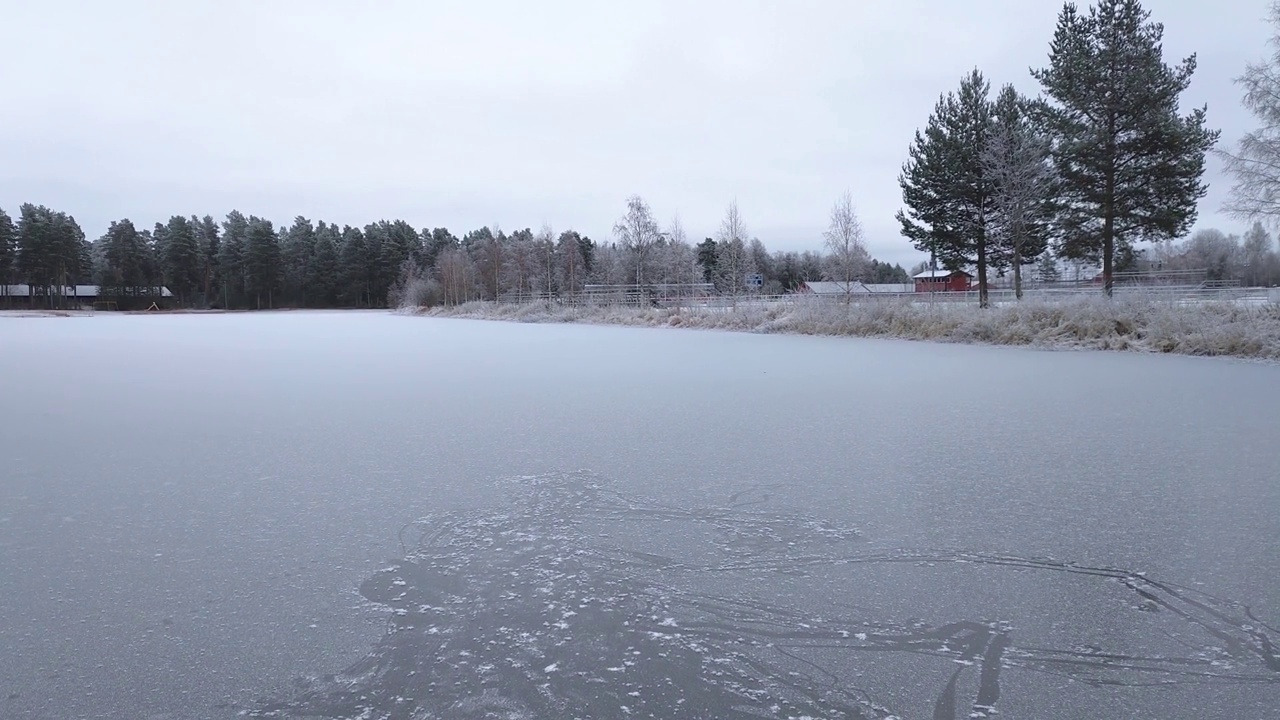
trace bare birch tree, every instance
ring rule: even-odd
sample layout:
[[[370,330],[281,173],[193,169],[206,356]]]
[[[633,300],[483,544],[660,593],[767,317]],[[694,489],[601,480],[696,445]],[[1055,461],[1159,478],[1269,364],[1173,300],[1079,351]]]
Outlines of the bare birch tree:
[[[846,191],[832,207],[828,229],[824,233],[825,248],[829,251],[824,263],[823,274],[829,280],[843,284],[846,304],[851,302],[854,282],[863,276],[870,264],[870,256],[865,246],[864,231],[855,210],[851,194]]]
[[[717,267],[720,277],[722,289],[731,293],[736,308],[736,298],[745,284],[746,276],[753,272],[751,257],[747,245],[748,231],[735,199],[729,206],[719,229],[716,240],[717,260]]]
[[[1013,87],[1006,85],[995,103],[993,120],[980,159],[983,171],[993,184],[994,215],[990,220],[993,237],[994,264],[998,266],[1011,265],[1016,299],[1022,299],[1022,265],[1044,253],[1048,241],[1051,199],[1054,174],[1050,159],[1051,147],[1047,138],[1036,132],[1025,111],[1025,102]]]
[[[652,250],[660,238],[660,233],[650,208],[640,196],[634,195],[627,200],[627,212],[615,225],[613,231],[620,246],[629,254],[634,265],[636,286],[644,285],[645,269],[650,260]]]
[[[556,236],[552,227],[545,222],[534,239],[534,249],[537,260],[538,268],[536,272],[536,288],[538,292],[544,293],[547,299],[551,298],[554,292],[556,245],[555,247]]]
[[[1269,59],[1247,65],[1244,74],[1236,79],[1236,83],[1244,87],[1243,105],[1261,122],[1261,127],[1244,135],[1235,151],[1214,150],[1224,162],[1224,169],[1236,179],[1224,209],[1239,218],[1263,221],[1273,226],[1280,226],[1280,2],[1272,2],[1269,16],[1275,32],[1270,42],[1272,53]]]
[[[451,247],[442,251],[437,258],[436,271],[443,293],[445,303],[449,305],[459,305],[472,299],[476,284],[477,274],[476,266],[470,257],[460,249]]]

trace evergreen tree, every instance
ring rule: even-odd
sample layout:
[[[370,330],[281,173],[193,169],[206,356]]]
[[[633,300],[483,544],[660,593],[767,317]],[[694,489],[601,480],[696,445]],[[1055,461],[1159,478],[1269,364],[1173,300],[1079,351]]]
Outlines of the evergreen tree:
[[[435,267],[440,254],[447,250],[459,247],[459,240],[445,228],[435,228],[429,231],[425,229],[422,231],[423,253],[423,264],[428,267]]]
[[[347,305],[357,307],[371,307],[373,284],[369,270],[371,265],[370,252],[364,233],[358,228],[345,225],[342,232],[341,268],[340,299]]]
[[[282,302],[305,307],[308,303],[308,283],[316,241],[316,232],[310,220],[302,216],[296,216],[292,225],[281,233],[282,272]]]
[[[341,236],[337,227],[321,221],[317,226],[315,232],[315,245],[308,270],[306,283],[308,295],[314,305],[320,307],[332,307],[338,303],[338,294],[341,283],[340,264],[338,249],[341,243]]]
[[[716,265],[716,260],[718,256],[716,241],[712,238],[707,238],[697,245],[697,263],[701,267],[704,281],[706,283],[713,283],[718,273]]]
[[[556,244],[557,285],[563,293],[576,293],[582,291],[588,273],[582,251],[580,234],[572,230],[568,230],[560,234]]]
[[[189,305],[195,290],[202,286],[202,255],[193,225],[185,216],[172,216],[165,228],[162,260],[166,284],[182,305]]]
[[[384,252],[384,247],[389,241],[389,222],[384,220],[366,225],[364,229],[364,241],[366,249],[364,273],[368,280],[368,307],[383,306],[386,302],[387,294],[399,268],[387,265],[388,256]]]
[[[201,268],[200,266],[202,302],[206,306],[212,303],[217,290],[219,267],[220,243],[219,226],[212,216],[206,215],[198,220],[193,216],[192,220],[196,233],[200,252]]]
[[[1101,0],[1083,16],[1072,3],[1063,6],[1050,50],[1049,67],[1033,73],[1050,101],[1043,106],[1043,116],[1055,138],[1053,157],[1061,182],[1062,253],[1065,257],[1103,261],[1104,290],[1109,296],[1118,259],[1132,255],[1133,242],[1183,236],[1196,219],[1196,203],[1207,191],[1202,179],[1205,155],[1219,135],[1205,127],[1206,107],[1179,116],[1178,97],[1188,86],[1196,66],[1194,54],[1172,69],[1162,61],[1162,24],[1152,22],[1138,0]]]
[[[238,211],[232,210],[222,224],[223,234],[219,247],[218,262],[222,285],[222,302],[224,307],[247,307],[245,258],[248,242],[249,221]]]
[[[0,208],[0,298],[3,298],[9,294],[8,286],[13,283],[16,266],[17,246],[17,232],[10,216]]]
[[[423,259],[423,247],[419,233],[408,223],[402,220],[396,220],[386,225],[385,243],[382,248],[382,267],[396,274],[405,263],[410,261],[419,265]]]
[[[278,238],[271,221],[253,216],[248,219],[248,230],[245,257],[245,265],[247,284],[247,291],[254,301],[254,306],[258,309],[275,307],[275,298],[280,286],[282,271],[281,251]]]
[[[128,218],[118,221],[113,221],[104,236],[98,240],[101,260],[97,281],[101,288],[100,293],[106,297],[152,296],[153,292],[149,253],[145,238]]]
[[[1057,283],[1061,278],[1061,273],[1058,267],[1057,259],[1051,253],[1047,251],[1042,253],[1036,267],[1036,273],[1039,281],[1043,283]]]
[[[77,284],[89,255],[83,232],[73,218],[65,213],[54,211],[44,206],[36,206],[28,203],[21,206],[16,232],[18,244],[16,261],[19,273],[45,296],[50,307],[60,307],[65,299],[64,286]]]
[[[976,265],[979,287],[979,305],[988,307],[988,267],[993,260],[989,225],[995,211],[994,185],[984,170],[982,160],[994,111],[988,97],[989,85],[976,68],[962,81],[959,91],[940,98],[923,134],[918,131],[899,179],[907,209],[896,214],[903,232],[919,250],[928,252],[948,269],[956,270],[970,264]]]

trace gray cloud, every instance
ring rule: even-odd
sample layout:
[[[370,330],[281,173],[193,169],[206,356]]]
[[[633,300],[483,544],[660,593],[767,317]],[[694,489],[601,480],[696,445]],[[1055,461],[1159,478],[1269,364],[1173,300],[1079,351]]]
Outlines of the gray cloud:
[[[605,239],[628,194],[641,193],[663,219],[679,214],[692,238],[712,234],[728,201],[737,198],[752,231],[774,249],[817,248],[829,206],[844,189],[852,190],[876,256],[905,263],[917,259],[892,220],[901,203],[896,177],[913,134],[924,123],[939,93],[953,89],[966,69],[980,66],[995,86],[1007,82],[1034,93],[1028,69],[1044,64],[1059,4],[1048,0],[707,2],[338,1],[32,2],[0,0],[0,80],[0,206],[13,211],[26,200],[74,213],[92,238],[119,216],[146,225],[175,213],[222,214],[233,208],[286,222],[296,214],[347,224],[401,216],[418,226],[443,224],[458,233],[492,222],[509,229],[547,223]],[[1148,0],[1147,5],[1166,27],[1166,60],[1197,52],[1200,66],[1185,102],[1209,105],[1211,121],[1231,143],[1251,124],[1231,79],[1267,52],[1266,0]],[[1217,214],[1227,185],[1212,162],[1210,195],[1201,205],[1201,225],[1238,231],[1240,224]]]

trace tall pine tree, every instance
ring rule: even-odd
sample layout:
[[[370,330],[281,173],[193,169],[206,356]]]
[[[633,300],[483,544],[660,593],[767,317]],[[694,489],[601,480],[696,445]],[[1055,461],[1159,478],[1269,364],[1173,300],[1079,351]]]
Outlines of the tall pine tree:
[[[1084,16],[1069,2],[1060,13],[1047,68],[1033,72],[1048,99],[1042,114],[1056,141],[1053,156],[1060,179],[1061,254],[1068,258],[1103,261],[1104,291],[1110,296],[1117,258],[1131,257],[1134,242],[1178,237],[1186,233],[1196,218],[1196,205],[1207,189],[1201,181],[1206,153],[1216,141],[1219,132],[1205,128],[1206,107],[1180,116],[1178,98],[1189,84],[1197,63],[1194,54],[1171,69],[1162,59],[1163,25],[1152,22],[1138,0],[1101,0]]]
[[[254,306],[259,309],[275,307],[276,295],[280,286],[281,268],[282,262],[279,241],[271,221],[253,216],[248,219],[248,231],[245,261],[248,294],[253,298]]]
[[[99,272],[98,282],[101,287],[100,294],[105,297],[122,298],[136,296],[151,296],[153,292],[148,264],[150,260],[145,238],[128,218],[111,223],[105,235],[97,243],[100,247],[101,266]]]
[[[11,217],[0,208],[0,300],[9,295],[9,285],[13,283],[14,273],[16,265],[17,243],[17,234]]]
[[[311,221],[303,216],[296,216],[292,225],[286,230],[282,230],[282,243],[283,275],[282,279],[284,302],[303,307],[309,305],[308,279],[316,242],[316,232]]]
[[[193,216],[192,220],[197,236],[200,253],[200,268],[202,303],[207,306],[212,303],[218,291],[217,287],[219,270],[220,236],[218,224],[211,216],[206,215],[198,220]]]
[[[989,226],[996,210],[994,186],[981,161],[992,122],[993,108],[988,98],[989,84],[976,68],[964,78],[958,91],[941,96],[922,134],[918,130],[899,179],[906,208],[897,213],[903,235],[911,239],[916,248],[929,253],[947,269],[958,270],[969,264],[976,265],[980,306],[988,307],[988,268],[994,259]]]
[[[247,307],[247,276],[245,259],[248,243],[249,220],[237,210],[232,210],[222,223],[223,233],[219,248],[218,259],[219,272],[222,285],[221,292],[223,308]]]
[[[194,226],[188,218],[181,216],[172,216],[165,228],[162,260],[165,274],[166,284],[182,305],[191,305],[193,293],[203,285],[202,255]]]
[[[338,293],[340,285],[340,266],[338,250],[341,243],[340,231],[336,226],[320,221],[315,230],[315,245],[307,275],[307,285],[308,299],[315,305],[321,307],[333,307],[338,301]]]

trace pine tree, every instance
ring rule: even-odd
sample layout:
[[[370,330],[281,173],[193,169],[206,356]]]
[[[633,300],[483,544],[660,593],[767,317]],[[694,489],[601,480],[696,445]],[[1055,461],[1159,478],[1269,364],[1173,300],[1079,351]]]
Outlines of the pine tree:
[[[198,220],[193,216],[192,221],[196,231],[200,253],[201,292],[203,297],[203,304],[207,306],[213,302],[217,288],[219,269],[220,239],[219,226],[212,216],[206,215]]]
[[[308,270],[306,283],[309,297],[314,305],[320,307],[331,307],[337,304],[340,284],[340,263],[338,249],[341,243],[341,236],[337,227],[320,221],[315,229],[315,245]]]
[[[224,307],[247,307],[245,254],[247,250],[249,222],[239,211],[232,210],[222,224],[223,236],[220,243],[218,261],[222,284],[222,302]]]
[[[88,254],[83,231],[72,217],[62,212],[56,212],[44,206],[36,206],[28,203],[21,206],[19,220],[16,228],[17,246],[17,268],[28,284],[40,289],[40,293],[46,296],[50,307],[61,306],[65,299],[63,287],[76,283],[81,276]]]
[[[99,269],[98,282],[103,296],[110,297],[149,296],[153,294],[149,266],[150,261],[146,239],[127,218],[111,223],[106,233],[99,241],[102,265]]]
[[[1061,278],[1061,274],[1057,263],[1057,259],[1049,252],[1047,251],[1042,253],[1037,264],[1036,273],[1040,282],[1045,283],[1057,283]]]
[[[258,309],[275,307],[275,296],[279,289],[282,270],[282,260],[278,237],[271,221],[253,216],[248,219],[248,232],[245,259],[248,292],[254,301],[254,305]]]
[[[979,305],[988,307],[988,268],[993,260],[989,224],[996,210],[994,188],[981,163],[992,119],[993,107],[988,99],[989,85],[977,69],[964,78],[958,91],[941,97],[922,134],[918,130],[899,179],[907,209],[896,214],[904,234],[918,250],[928,252],[948,269],[957,270],[969,264],[976,265],[979,287]]]
[[[311,267],[316,241],[316,232],[310,220],[302,216],[297,216],[292,225],[281,233],[282,273],[282,302],[305,307],[308,303],[307,282]]]
[[[16,266],[17,242],[17,235],[15,227],[9,215],[0,208],[0,298],[8,296],[9,292],[8,286],[13,283],[14,273]]]
[[[447,249],[455,249],[459,247],[459,240],[445,228],[434,228],[430,231],[422,230],[423,241],[423,264],[428,267],[436,267],[438,257]]]
[[[189,220],[182,216],[173,216],[165,227],[162,259],[166,284],[182,305],[190,304],[194,291],[203,284],[203,280],[201,252],[195,229]]]
[[[342,247],[340,255],[340,296],[345,304],[356,307],[371,307],[372,285],[369,270],[371,264],[369,248],[364,234],[359,228],[344,226],[342,233]]]
[[[1060,13],[1047,68],[1033,72],[1048,98],[1042,113],[1056,141],[1053,156],[1061,182],[1062,255],[1071,258],[1103,261],[1104,291],[1110,296],[1117,260],[1132,256],[1134,242],[1177,237],[1186,233],[1196,219],[1196,203],[1207,192],[1202,177],[1206,152],[1214,145],[1219,133],[1205,128],[1206,108],[1201,107],[1182,117],[1178,113],[1178,97],[1188,86],[1197,63],[1194,54],[1171,69],[1162,59],[1163,25],[1152,22],[1138,0],[1101,0],[1084,16],[1070,3]]]
[[[697,261],[702,270],[704,283],[713,283],[718,273],[716,266],[717,250],[717,242],[712,238],[705,238],[704,241],[697,245]]]

